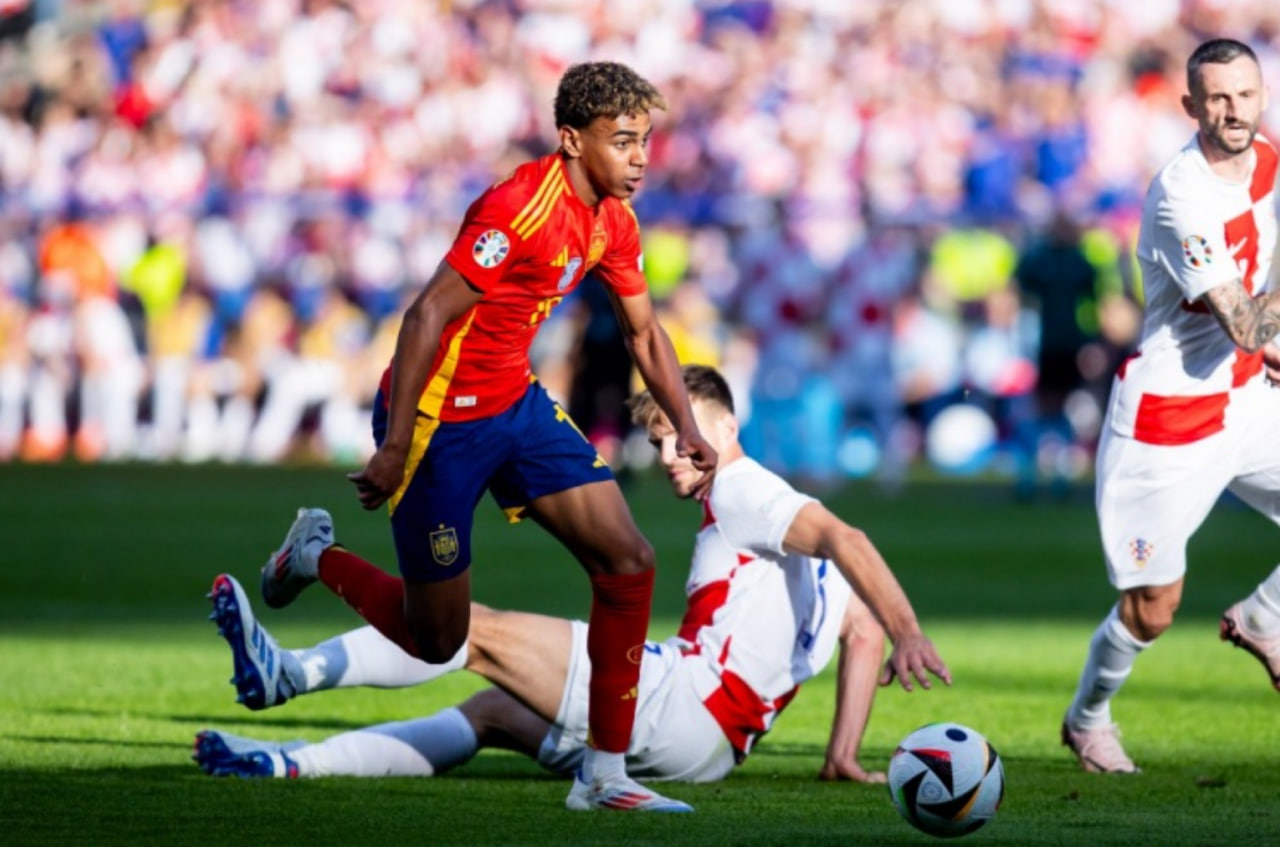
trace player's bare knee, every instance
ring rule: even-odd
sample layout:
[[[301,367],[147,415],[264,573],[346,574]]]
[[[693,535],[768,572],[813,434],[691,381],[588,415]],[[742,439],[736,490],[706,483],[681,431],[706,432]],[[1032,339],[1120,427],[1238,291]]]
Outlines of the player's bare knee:
[[[478,692],[458,706],[459,711],[463,714],[477,735],[477,739],[481,747],[489,746],[492,740],[491,736],[502,726],[503,710],[509,706],[510,698],[498,689],[490,688]]]
[[[411,630],[421,660],[430,664],[442,664],[452,659],[467,640],[467,632],[465,628],[459,631],[442,628],[418,627]]]
[[[607,558],[604,569],[606,573],[619,574],[640,574],[654,569],[656,558],[653,548],[642,536],[638,536],[624,544],[620,546]]]
[[[1172,611],[1166,612],[1162,610],[1146,610],[1139,613],[1133,625],[1130,629],[1135,638],[1141,641],[1148,642],[1155,640],[1172,624],[1173,616]]]
[[[1176,594],[1155,589],[1142,589],[1126,593],[1121,604],[1121,621],[1136,639],[1148,642],[1156,639],[1171,626],[1181,598]]]

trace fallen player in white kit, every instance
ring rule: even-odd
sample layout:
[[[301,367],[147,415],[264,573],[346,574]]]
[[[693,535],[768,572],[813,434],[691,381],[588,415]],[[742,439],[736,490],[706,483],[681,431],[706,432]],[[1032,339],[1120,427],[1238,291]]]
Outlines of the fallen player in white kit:
[[[688,606],[678,635],[643,647],[635,729],[627,757],[628,773],[638,778],[703,782],[721,779],[746,757],[807,679],[820,672],[839,647],[836,711],[821,778],[883,783],[884,773],[864,770],[856,758],[876,687],[898,679],[905,688],[930,687],[930,672],[950,685],[950,673],[921,631],[909,602],[889,569],[867,537],[742,453],[729,387],[714,369],[690,365],[683,374],[701,430],[720,453],[720,462],[696,541],[687,590]],[[214,617],[232,648],[239,699],[252,709],[278,705],[297,695],[335,687],[416,685],[464,666],[496,684],[459,705],[426,717],[343,733],[314,744],[258,741],[207,729],[197,734],[195,759],[209,774],[271,777],[433,775],[465,763],[485,746],[515,750],[558,772],[572,774],[586,749],[589,664],[585,623],[473,605],[468,644],[448,663],[432,666],[412,658],[370,626],[303,650],[284,651],[254,619],[246,595],[235,580],[223,574],[214,581]],[[633,418],[646,428],[677,496],[688,498],[700,473],[675,453],[675,430],[647,393],[632,401]],[[332,523],[322,510],[303,510],[281,549],[301,541],[301,559],[316,559],[332,542]],[[881,671],[886,630],[894,649]]]

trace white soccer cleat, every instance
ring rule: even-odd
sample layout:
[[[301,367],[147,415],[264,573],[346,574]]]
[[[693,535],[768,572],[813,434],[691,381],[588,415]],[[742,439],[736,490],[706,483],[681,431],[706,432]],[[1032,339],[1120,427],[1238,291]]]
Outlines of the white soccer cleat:
[[[1114,723],[1104,727],[1089,729],[1076,729],[1064,718],[1061,732],[1063,744],[1074,753],[1085,771],[1095,773],[1140,773],[1141,771],[1127,755],[1119,741],[1119,727]]]
[[[566,800],[566,808],[577,811],[600,810],[657,812],[668,813],[685,813],[694,811],[690,805],[681,801],[669,799],[650,790],[626,776],[620,776],[605,780],[596,780],[589,784],[582,779],[581,773],[577,772],[570,792]]]
[[[1267,637],[1254,634],[1248,625],[1241,603],[1236,603],[1225,611],[1220,622],[1220,635],[1221,639],[1247,651],[1257,658],[1268,672],[1273,688],[1280,692],[1280,637]]]
[[[237,688],[237,701],[254,711],[282,704],[296,694],[296,689],[285,670],[286,654],[267,630],[257,622],[242,586],[229,574],[221,574],[215,578],[209,597],[214,605],[210,617],[217,625],[219,634],[225,638],[232,651],[234,672],[230,681]]]
[[[323,551],[334,544],[334,531],[332,518],[326,510],[299,508],[296,518],[280,548],[273,553],[262,569],[261,590],[264,601],[272,608],[282,608],[293,602],[302,590],[318,579],[318,559]]]
[[[212,730],[202,730],[195,736],[193,759],[207,774],[215,776],[238,776],[244,778],[297,778],[299,774],[298,764],[287,754],[307,744],[303,741],[296,741],[283,744],[240,737]]]

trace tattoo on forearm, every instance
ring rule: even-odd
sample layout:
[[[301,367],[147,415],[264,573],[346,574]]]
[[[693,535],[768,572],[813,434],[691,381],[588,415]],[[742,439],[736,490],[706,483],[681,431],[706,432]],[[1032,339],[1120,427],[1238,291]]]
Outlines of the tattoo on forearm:
[[[1280,292],[1273,292],[1257,299],[1252,298],[1241,284],[1237,283],[1219,286],[1206,293],[1205,301],[1223,328],[1237,345],[1249,351],[1259,350],[1280,333],[1280,300],[1277,296]]]

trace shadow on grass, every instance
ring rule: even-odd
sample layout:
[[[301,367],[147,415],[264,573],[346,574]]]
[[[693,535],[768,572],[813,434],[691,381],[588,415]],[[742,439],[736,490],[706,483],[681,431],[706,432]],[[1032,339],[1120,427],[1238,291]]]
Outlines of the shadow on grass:
[[[147,741],[115,738],[37,735],[11,735],[0,735],[0,740],[48,744],[87,745],[102,745],[114,747],[122,747],[176,749],[191,751],[191,742],[165,741]]]
[[[307,729],[345,731],[360,729],[370,725],[369,721],[333,719],[282,717],[268,710],[236,715],[187,714],[133,710],[102,710],[78,707],[53,707],[42,710],[46,714],[69,717],[110,718],[117,719],[122,716],[186,724],[193,723],[208,726],[223,726],[227,725],[263,727],[269,729]]]

